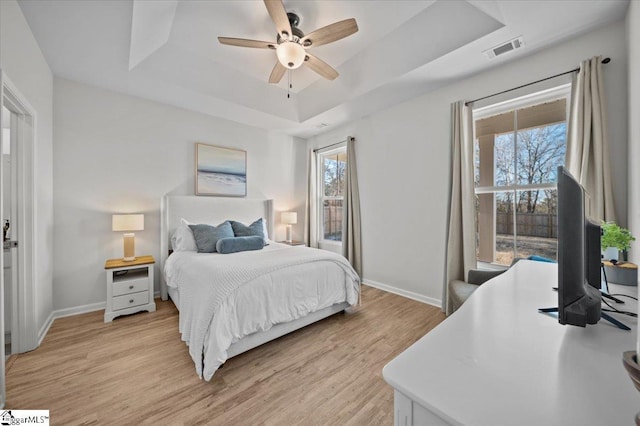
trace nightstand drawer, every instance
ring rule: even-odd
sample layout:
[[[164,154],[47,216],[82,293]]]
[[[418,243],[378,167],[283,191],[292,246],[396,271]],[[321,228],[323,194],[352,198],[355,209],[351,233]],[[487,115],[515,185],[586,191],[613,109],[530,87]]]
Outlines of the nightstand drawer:
[[[118,282],[113,282],[113,296],[117,296],[144,291],[148,290],[149,282],[148,277],[124,281]]]
[[[145,291],[137,293],[131,294],[113,297],[113,309],[114,311],[146,304],[150,303],[149,302],[149,291]]]

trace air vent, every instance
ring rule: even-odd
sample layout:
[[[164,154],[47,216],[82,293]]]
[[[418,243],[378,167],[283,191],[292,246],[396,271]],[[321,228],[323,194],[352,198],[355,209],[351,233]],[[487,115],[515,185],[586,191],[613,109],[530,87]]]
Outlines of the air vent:
[[[491,59],[501,55],[523,47],[524,45],[523,37],[520,36],[516,38],[507,42],[494,47],[483,52]]]

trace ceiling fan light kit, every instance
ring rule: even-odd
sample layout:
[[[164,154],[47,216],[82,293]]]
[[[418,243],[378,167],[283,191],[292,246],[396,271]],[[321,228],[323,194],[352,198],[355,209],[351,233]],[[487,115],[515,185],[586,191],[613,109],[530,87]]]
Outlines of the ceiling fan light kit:
[[[278,59],[282,65],[290,69],[296,69],[300,67],[304,61],[306,56],[306,53],[303,47],[299,44],[295,42],[289,41],[285,41],[280,44],[276,47],[276,52]]]
[[[325,62],[309,53],[307,49],[336,41],[358,32],[357,22],[353,18],[333,23],[305,35],[297,26],[300,20],[297,14],[291,12],[287,13],[282,0],[264,0],[267,10],[277,29],[277,43],[261,41],[226,37],[218,37],[219,43],[233,46],[276,50],[277,61],[269,77],[269,83],[279,83],[286,70],[298,69],[303,64],[324,78],[331,80],[337,78],[338,72]]]

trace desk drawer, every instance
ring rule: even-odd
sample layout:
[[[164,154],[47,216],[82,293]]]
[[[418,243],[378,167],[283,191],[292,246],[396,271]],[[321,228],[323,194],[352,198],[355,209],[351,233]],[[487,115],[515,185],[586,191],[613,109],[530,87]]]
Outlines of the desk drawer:
[[[138,293],[130,294],[114,297],[113,298],[113,310],[119,310],[147,304],[149,303],[149,291],[144,291]]]
[[[118,296],[128,294],[135,293],[143,291],[148,290],[149,282],[149,278],[147,277],[145,278],[140,278],[131,280],[116,282],[113,283],[113,296]]]

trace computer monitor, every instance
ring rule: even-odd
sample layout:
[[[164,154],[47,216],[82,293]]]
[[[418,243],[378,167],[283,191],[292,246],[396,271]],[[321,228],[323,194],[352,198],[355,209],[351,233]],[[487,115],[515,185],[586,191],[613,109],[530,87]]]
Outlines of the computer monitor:
[[[600,225],[586,216],[589,207],[585,208],[585,192],[583,188],[573,177],[565,167],[561,166],[558,169],[558,315],[559,323],[584,327],[588,324],[596,324],[601,317],[600,268],[601,263],[600,250]]]

